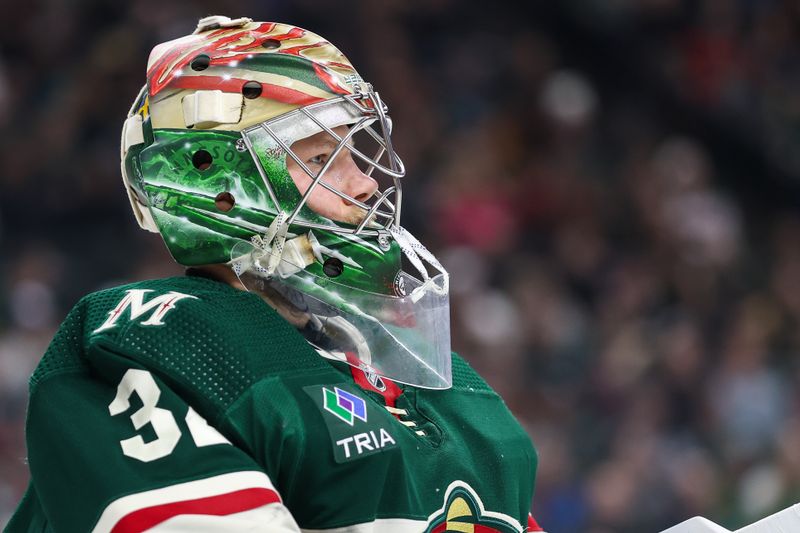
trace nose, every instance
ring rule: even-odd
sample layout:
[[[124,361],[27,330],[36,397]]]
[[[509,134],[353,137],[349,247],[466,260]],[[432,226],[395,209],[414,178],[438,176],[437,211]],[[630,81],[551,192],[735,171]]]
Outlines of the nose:
[[[347,159],[349,159],[344,183],[343,192],[349,196],[361,202],[365,202],[375,194],[379,187],[376,180],[362,172],[352,159],[352,155],[348,154]],[[351,202],[345,201],[346,204],[351,205]]]

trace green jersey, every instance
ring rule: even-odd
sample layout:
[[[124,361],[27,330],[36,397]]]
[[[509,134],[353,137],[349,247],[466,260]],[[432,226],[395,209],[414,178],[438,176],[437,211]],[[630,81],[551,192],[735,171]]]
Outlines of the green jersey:
[[[31,378],[27,438],[31,485],[6,531],[64,532],[215,531],[501,531],[539,530],[528,517],[538,459],[528,437],[497,394],[457,355],[453,355],[453,388],[446,390],[429,390],[395,384],[348,365],[339,356],[312,345],[258,296],[203,277],[189,276],[136,283],[91,294],[74,306]]]

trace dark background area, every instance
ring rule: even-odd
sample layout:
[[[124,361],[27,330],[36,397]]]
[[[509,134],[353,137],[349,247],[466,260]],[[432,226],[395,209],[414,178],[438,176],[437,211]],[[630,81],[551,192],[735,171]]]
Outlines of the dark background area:
[[[338,46],[387,102],[395,122],[395,144],[408,169],[403,223],[441,258],[451,272],[454,345],[498,390],[529,431],[541,457],[533,514],[550,533],[656,532],[698,513],[734,529],[800,500],[800,212],[800,3],[774,0],[574,0],[482,3],[452,1],[133,1],[128,3],[62,0],[3,2],[0,40],[0,525],[4,524],[28,483],[23,429],[28,377],[68,309],[85,293],[117,283],[180,273],[157,236],[140,231],[131,215],[119,173],[119,134],[127,109],[143,82],[148,51],[157,43],[190,33],[200,17],[213,13],[292,23],[319,33]]]

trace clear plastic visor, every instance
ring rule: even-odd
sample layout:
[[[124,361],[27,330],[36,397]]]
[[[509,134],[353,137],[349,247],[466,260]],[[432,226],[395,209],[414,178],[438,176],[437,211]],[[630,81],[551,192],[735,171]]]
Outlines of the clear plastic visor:
[[[451,366],[449,296],[433,289],[433,284],[442,285],[442,275],[437,275],[425,283],[404,272],[398,274],[395,283],[399,296],[376,294],[338,283],[333,279],[315,275],[294,265],[285,265],[286,269],[296,271],[287,278],[265,279],[262,274],[267,257],[248,243],[242,243],[233,250],[232,267],[249,291],[268,296],[273,306],[289,306],[295,317],[301,316],[303,324],[297,324],[306,337],[324,356],[342,361],[365,371],[397,382],[425,388],[444,389],[452,385]]]

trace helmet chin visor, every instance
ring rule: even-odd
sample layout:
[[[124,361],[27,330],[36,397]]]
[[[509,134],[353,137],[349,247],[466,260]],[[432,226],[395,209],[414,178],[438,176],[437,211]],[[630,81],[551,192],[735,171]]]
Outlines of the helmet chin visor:
[[[451,371],[449,297],[446,290],[446,274],[439,274],[423,282],[406,272],[398,271],[394,281],[394,295],[374,293],[339,282],[334,278],[312,273],[301,265],[293,264],[284,257],[274,276],[265,275],[270,254],[249,243],[243,242],[233,248],[231,265],[248,291],[268,296],[273,305],[290,307],[287,311],[295,317],[302,316],[301,331],[323,356],[340,360],[370,373],[382,376],[394,381],[424,388],[439,389],[449,388],[452,382]]]

